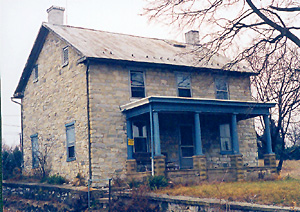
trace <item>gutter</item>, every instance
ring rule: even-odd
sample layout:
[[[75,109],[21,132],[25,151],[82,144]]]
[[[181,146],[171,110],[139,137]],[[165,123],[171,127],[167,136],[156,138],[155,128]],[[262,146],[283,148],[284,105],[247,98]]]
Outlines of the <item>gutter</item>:
[[[88,149],[89,167],[89,180],[92,180],[92,176],[91,159],[91,135],[90,118],[90,109],[89,92],[89,67],[90,65],[89,60],[86,60],[86,68],[87,66],[86,73],[86,83],[87,101],[87,112],[88,136]]]
[[[24,165],[24,158],[23,143],[23,107],[22,100],[21,98],[21,103],[16,101],[15,99],[14,101],[15,97],[11,97],[11,100],[12,102],[17,104],[21,106],[21,139],[20,146],[22,154],[22,160],[21,164],[22,162],[21,166],[23,169]]]

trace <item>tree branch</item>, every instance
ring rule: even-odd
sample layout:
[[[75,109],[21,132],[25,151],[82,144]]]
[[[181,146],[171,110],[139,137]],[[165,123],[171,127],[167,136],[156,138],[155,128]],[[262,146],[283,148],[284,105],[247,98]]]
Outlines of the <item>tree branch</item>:
[[[300,11],[300,7],[285,8],[278,7],[270,5],[269,7],[272,9],[279,11],[290,12]]]

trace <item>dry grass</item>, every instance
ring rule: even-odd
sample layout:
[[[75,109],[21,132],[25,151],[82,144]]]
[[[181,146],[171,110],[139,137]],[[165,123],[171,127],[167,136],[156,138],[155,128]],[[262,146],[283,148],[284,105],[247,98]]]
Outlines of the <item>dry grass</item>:
[[[235,201],[274,205],[287,206],[291,206],[300,205],[300,180],[292,179],[287,180],[268,181],[250,182],[242,182],[222,183],[218,183],[212,184],[206,183],[201,185],[185,187],[186,186],[177,186],[171,189],[166,189],[158,191],[160,193],[166,193],[169,195],[180,195],[197,197],[202,198],[211,198],[222,199],[230,201]]]
[[[289,176],[296,179],[300,179],[300,160],[287,160],[285,161],[284,161],[282,170],[281,175],[283,177]]]
[[[281,174],[281,180],[271,181],[243,182],[221,183],[216,183],[212,184],[206,183],[200,185],[187,187],[183,186],[177,186],[171,189],[170,188],[158,191],[158,193],[166,193],[170,195],[180,195],[197,197],[202,198],[211,198],[222,199],[230,201],[237,201],[254,203],[271,205],[286,206],[300,206],[300,161],[284,161],[283,168]]]

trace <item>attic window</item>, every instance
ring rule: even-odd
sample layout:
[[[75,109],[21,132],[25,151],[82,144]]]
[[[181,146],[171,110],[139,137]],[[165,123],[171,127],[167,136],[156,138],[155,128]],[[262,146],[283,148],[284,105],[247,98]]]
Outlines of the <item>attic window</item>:
[[[68,46],[67,46],[63,48],[62,57],[62,66],[64,66],[68,65],[69,61],[69,55]]]
[[[33,82],[37,82],[38,80],[38,65],[35,65],[33,68],[33,72],[32,70],[33,74]]]
[[[130,77],[131,93],[131,97],[142,98],[146,97],[145,96],[144,76],[144,72],[142,71],[132,71],[131,69],[130,73]]]

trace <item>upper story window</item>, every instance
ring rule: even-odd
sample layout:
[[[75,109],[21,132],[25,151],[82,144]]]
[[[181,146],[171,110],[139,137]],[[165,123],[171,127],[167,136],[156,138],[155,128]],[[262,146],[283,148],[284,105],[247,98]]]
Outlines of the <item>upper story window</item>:
[[[229,99],[229,93],[227,80],[224,78],[216,78],[215,81],[216,97],[216,99]]]
[[[142,98],[146,97],[145,96],[145,91],[144,76],[144,72],[142,71],[135,71],[131,70],[130,73],[130,77],[131,93],[131,97]]]
[[[39,151],[38,138],[38,134],[35,134],[30,136],[31,137],[32,149],[32,168],[37,168],[39,165]]]
[[[35,65],[33,68],[33,82],[37,82],[38,80],[38,65]]]
[[[69,50],[68,46],[67,46],[63,48],[62,55],[62,66],[64,66],[68,65],[69,61]]]
[[[178,94],[179,97],[191,97],[191,78],[189,74],[182,73],[178,73],[176,76],[177,80],[177,84]]]
[[[75,156],[75,122],[71,122],[71,123],[65,125],[66,127],[66,138],[67,154],[67,161],[72,161],[76,159]]]
[[[221,152],[231,152],[232,150],[231,140],[230,129],[230,125],[228,124],[221,124],[220,127],[220,138],[221,148]]]

